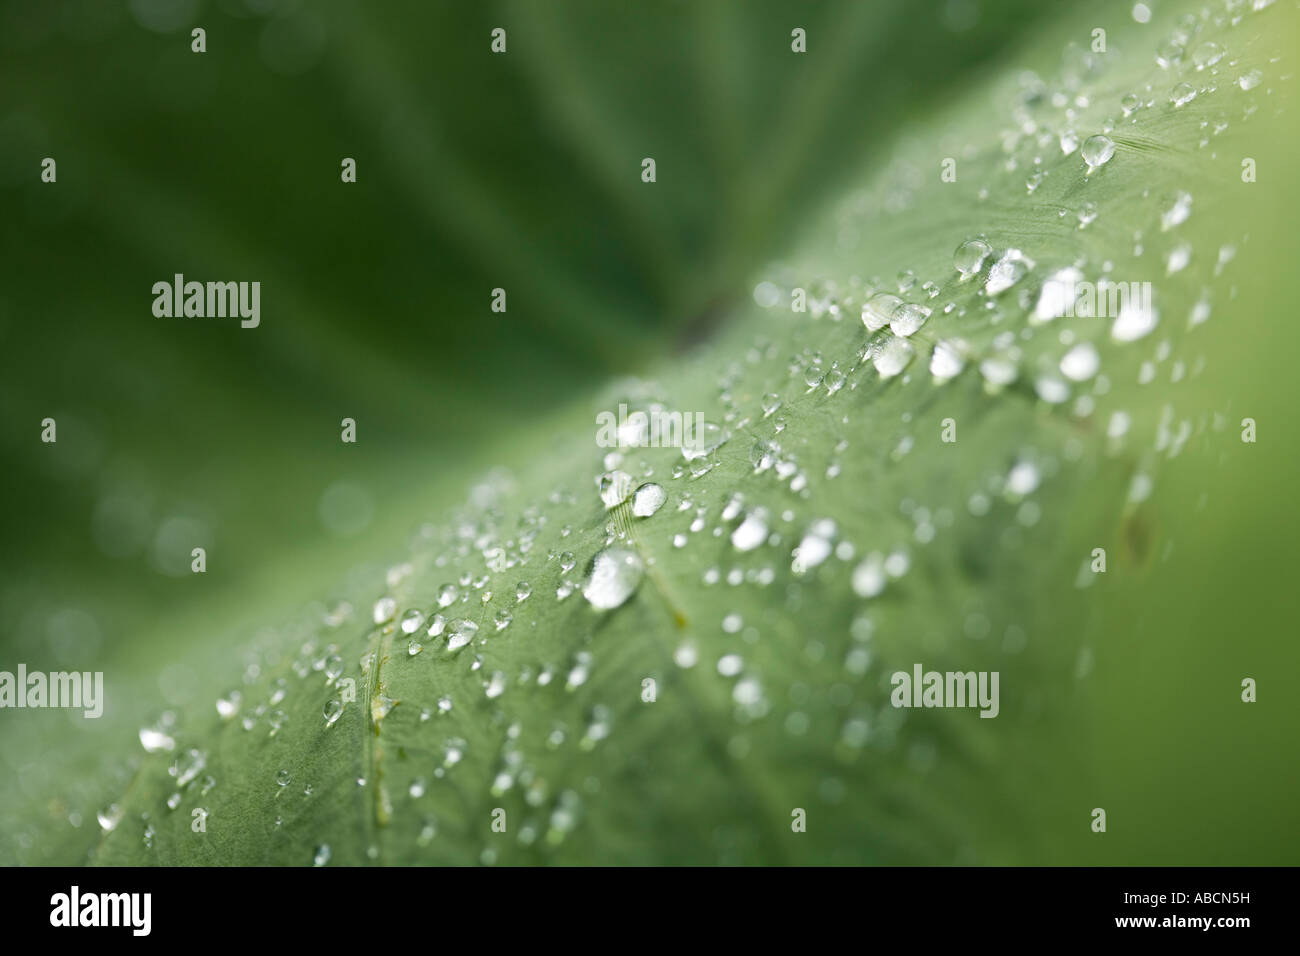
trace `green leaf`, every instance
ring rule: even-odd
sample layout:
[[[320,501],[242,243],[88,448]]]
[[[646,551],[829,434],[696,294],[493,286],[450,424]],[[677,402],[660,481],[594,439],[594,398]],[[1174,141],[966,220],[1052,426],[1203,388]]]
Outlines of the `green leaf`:
[[[176,663],[149,647],[137,663],[171,667],[199,690],[164,728],[175,749],[144,755],[123,729],[34,731],[31,750],[75,739],[59,771],[117,766],[53,804],[47,780],[24,784],[27,862],[88,859],[101,864],[625,863],[1294,862],[1295,848],[1271,837],[1288,819],[1297,784],[1280,769],[1293,717],[1263,691],[1258,705],[1239,702],[1241,677],[1267,678],[1296,654],[1278,640],[1294,509],[1283,509],[1296,334],[1283,290],[1296,250],[1284,216],[1297,197],[1286,167],[1294,146],[1293,6],[1157,7],[1151,23],[1136,24],[1123,3],[1036,25],[1031,38],[963,88],[878,130],[854,114],[824,122],[888,139],[828,208],[800,216],[788,249],[746,281],[752,293],[710,341],[511,431],[492,451],[505,466],[474,484],[458,510],[420,489],[427,476],[408,469],[392,509],[415,533],[294,614],[250,607],[249,619],[272,622],[231,644],[194,619],[173,624],[214,638]],[[720,425],[725,441],[698,459],[673,448],[599,448],[596,415],[657,405]],[[1086,281],[1151,282],[1157,321],[1045,315],[1044,285],[1072,267]],[[620,191],[610,145],[597,144],[586,159],[642,222],[650,268],[683,288],[668,301],[696,302],[718,277],[692,273],[661,207]],[[999,672],[1000,712],[892,707],[892,673],[924,670]],[[575,136],[597,129],[578,56],[558,50],[533,72],[554,87]],[[611,547],[644,569],[629,600],[602,611],[583,595],[590,562]],[[649,517],[601,500],[599,479],[612,469],[663,487],[667,502]],[[882,291],[931,311],[909,336],[863,327],[863,304]],[[953,250],[979,236],[992,250],[976,277],[959,277]],[[1077,145],[1104,130],[1115,155],[1090,171]],[[1243,797],[1223,781],[1257,773],[1268,796]],[[111,801],[118,823],[96,836],[87,813]],[[755,254],[744,231],[717,239],[745,263]],[[962,365],[950,378],[931,374],[941,342]],[[775,128],[774,159],[800,146],[801,133]],[[763,188],[763,166],[751,165],[735,202]],[[239,710],[225,720],[211,702],[238,689]],[[133,714],[163,710],[139,682]],[[1156,54],[1179,35],[1182,58],[1162,68]],[[478,628],[462,648],[448,647],[462,620]],[[1245,417],[1261,423],[1257,445],[1239,440]],[[1090,832],[1092,808],[1107,809],[1109,832]],[[1184,106],[1169,101],[1182,81],[1199,90]],[[1088,53],[1096,26],[1107,29],[1107,52]],[[1242,158],[1257,160],[1260,182],[1242,182]],[[993,269],[1000,260],[1013,281],[998,292]],[[809,312],[790,310],[795,289],[807,292]],[[1091,572],[1096,547],[1106,550],[1106,573]],[[84,821],[68,832],[69,802]]]

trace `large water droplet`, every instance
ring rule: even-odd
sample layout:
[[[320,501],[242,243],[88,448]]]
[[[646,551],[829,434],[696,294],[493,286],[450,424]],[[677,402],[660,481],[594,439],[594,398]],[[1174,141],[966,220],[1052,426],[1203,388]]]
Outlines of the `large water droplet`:
[[[1081,155],[1088,166],[1089,173],[1108,162],[1113,156],[1115,152],[1115,144],[1110,138],[1102,134],[1097,134],[1084,141],[1081,151]]]
[[[979,273],[986,259],[993,252],[990,244],[983,240],[978,238],[965,241],[954,251],[953,262],[954,267],[960,274],[963,281]]]
[[[878,331],[890,323],[897,308],[903,303],[898,296],[887,293],[878,293],[870,298],[862,307],[861,318],[866,328],[870,331]]]
[[[655,483],[646,483],[637,488],[633,496],[632,510],[634,515],[640,517],[648,517],[653,515],[663,506],[667,496],[665,490],[659,485]]]
[[[891,331],[898,336],[910,336],[920,329],[930,314],[930,309],[921,305],[909,303],[900,306],[895,312],[890,324]]]
[[[600,496],[607,509],[615,507],[627,499],[634,487],[634,480],[631,475],[623,471],[612,471],[601,475],[599,479],[599,490]]]

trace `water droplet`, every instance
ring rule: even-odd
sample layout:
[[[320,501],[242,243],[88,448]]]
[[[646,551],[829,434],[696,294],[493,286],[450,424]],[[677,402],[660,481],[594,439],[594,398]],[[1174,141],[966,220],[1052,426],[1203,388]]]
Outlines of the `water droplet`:
[[[345,668],[344,662],[341,656],[335,654],[326,659],[324,668],[324,672],[328,681],[332,683],[336,679],[341,676]]]
[[[889,324],[896,309],[903,303],[898,296],[887,293],[878,293],[870,298],[862,307],[861,316],[863,322],[868,331],[877,331]]]
[[[828,518],[814,520],[793,552],[791,570],[797,574],[803,574],[822,563],[830,556],[837,529],[835,522]]]
[[[341,717],[344,707],[342,701],[338,698],[331,698],[324,704],[322,712],[327,726],[331,726]]]
[[[906,339],[891,335],[886,341],[873,347],[871,360],[878,374],[885,379],[894,377],[906,368],[914,355],[914,349]]]
[[[602,474],[599,478],[599,491],[601,499],[607,509],[615,507],[627,499],[635,486],[633,476],[623,471],[615,471]]]
[[[499,609],[494,616],[494,623],[497,631],[503,630],[510,625],[513,619],[512,613],[506,609]]]
[[[931,313],[930,309],[921,305],[908,303],[900,306],[895,312],[890,324],[891,331],[896,335],[905,337],[910,336],[922,326]]]
[[[1181,191],[1175,194],[1168,209],[1162,213],[1161,220],[1162,231],[1166,231],[1183,223],[1189,218],[1193,201],[1193,197],[1187,192]]]
[[[1100,360],[1097,350],[1090,343],[1080,343],[1069,350],[1062,359],[1059,366],[1063,375],[1075,382],[1083,382],[1093,377],[1099,369]]]
[[[377,600],[373,607],[372,614],[373,622],[377,625],[381,625],[392,619],[396,612],[397,606],[395,599],[390,596],[385,596]]]
[[[149,753],[154,753],[174,750],[175,742],[173,738],[162,730],[155,727],[140,728],[139,737],[142,747]]]
[[[965,280],[979,273],[985,261],[992,253],[992,247],[982,239],[974,238],[961,243],[954,252],[953,261],[954,268],[959,272],[961,279]]]
[[[576,558],[572,552],[566,551],[559,554],[559,561],[562,572],[568,572],[576,565]]]
[[[111,804],[97,813],[97,820],[103,831],[110,832],[120,823],[124,812],[122,807],[117,804]]]
[[[277,709],[272,711],[267,715],[268,723],[271,729],[269,735],[274,736],[281,730],[287,721],[288,717],[285,711]]]
[[[1153,331],[1158,322],[1158,311],[1150,303],[1142,301],[1140,297],[1130,297],[1122,304],[1111,330],[1111,337],[1117,342],[1131,342],[1143,337]]]
[[[177,758],[170,769],[171,775],[176,776],[177,787],[184,787],[206,768],[206,754],[195,748],[191,748]]]
[[[886,582],[886,577],[884,569],[884,557],[878,552],[872,552],[854,569],[851,580],[851,585],[854,591],[859,597],[870,598],[879,595],[884,589]]]
[[[1019,249],[1012,248],[1006,250],[990,269],[988,278],[985,285],[985,293],[990,296],[996,295],[1010,288],[1022,279],[1034,267],[1034,262],[1022,253]]]
[[[653,515],[663,506],[667,496],[665,490],[659,485],[655,483],[646,483],[637,488],[633,496],[632,512],[637,517],[648,517]]]
[[[1110,138],[1102,134],[1097,134],[1084,141],[1081,152],[1083,158],[1088,167],[1088,173],[1108,162],[1113,156],[1115,152],[1115,144]]]
[[[760,546],[767,538],[769,530],[767,511],[762,508],[753,508],[741,523],[733,532],[730,539],[733,546],[738,550],[744,552],[750,551]]]
[[[437,598],[438,607],[446,608],[456,601],[459,594],[457,586],[449,583],[441,586]]]
[[[436,637],[441,635],[444,631],[446,624],[446,618],[440,613],[435,613],[429,620],[428,626],[425,633],[429,637]]]
[[[329,844],[322,844],[315,848],[313,856],[313,866],[318,867],[324,866],[329,862],[332,852]]]
[[[644,571],[644,565],[639,555],[628,549],[613,547],[598,552],[592,559],[582,594],[592,606],[599,610],[609,610],[619,607],[633,594],[640,582]]]
[[[782,403],[780,397],[775,393],[767,393],[761,399],[760,404],[765,419],[779,409]]]
[[[769,439],[759,439],[754,442],[750,452],[750,460],[756,473],[765,471],[773,466],[779,458],[781,451],[779,444]]]
[[[1166,274],[1171,275],[1180,271],[1186,267],[1190,261],[1192,250],[1190,245],[1183,243],[1170,250],[1166,260]]]
[[[458,650],[472,641],[477,633],[478,625],[472,621],[462,618],[451,622],[447,644],[448,650]]]
[[[1250,90],[1259,85],[1263,78],[1262,72],[1256,69],[1253,69],[1239,77],[1238,82],[1239,87],[1244,91]]]
[[[1176,107],[1181,107],[1189,103],[1196,98],[1197,92],[1195,88],[1186,82],[1179,82],[1172,90],[1170,96],[1170,102]]]
[[[722,445],[728,438],[727,434],[722,427],[714,423],[697,421],[695,427],[685,429],[690,433],[687,439],[683,441],[681,449],[684,458],[692,460],[704,457]]]
[[[280,769],[276,775],[276,783],[281,787],[286,787],[292,780],[292,774],[286,769]]]
[[[999,355],[989,357],[981,361],[979,368],[981,375],[990,385],[999,386],[1005,386],[1015,381],[1019,373],[1018,365],[1009,356]]]
[[[424,614],[420,611],[416,609],[411,609],[402,616],[400,627],[402,632],[406,634],[412,634],[420,628],[424,622]]]
[[[1035,391],[1039,398],[1051,404],[1060,404],[1068,400],[1070,394],[1068,386],[1059,379],[1051,375],[1045,374],[1039,376],[1035,383]]]
[[[1191,57],[1198,71],[1217,64],[1224,54],[1224,49],[1218,44],[1212,41],[1205,41],[1196,47]]]
[[[1135,94],[1131,92],[1124,95],[1121,99],[1121,108],[1126,116],[1134,112],[1140,104],[1140,98]]]
[[[1009,494],[1020,497],[1026,496],[1036,490],[1040,482],[1040,474],[1036,466],[1029,462],[1020,461],[1013,466],[1007,477],[1006,488]]]
[[[242,698],[241,694],[238,690],[234,690],[216,701],[216,708],[220,717],[224,720],[228,720],[234,717],[238,713],[241,703]]]

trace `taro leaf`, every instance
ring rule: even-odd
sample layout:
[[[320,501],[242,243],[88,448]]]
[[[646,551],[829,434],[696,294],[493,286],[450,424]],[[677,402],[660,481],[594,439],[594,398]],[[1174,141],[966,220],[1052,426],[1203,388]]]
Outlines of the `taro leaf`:
[[[1152,4],[1151,23],[1138,23],[1126,4],[1066,14],[961,92],[892,128],[878,163],[797,231],[785,256],[752,275],[753,295],[709,342],[639,378],[618,381],[500,442],[501,468],[476,483],[457,512],[408,495],[404,514],[430,516],[384,563],[358,566],[317,604],[275,618],[232,658],[223,644],[188,659],[212,693],[164,728],[175,750],[138,756],[118,730],[102,742],[122,767],[120,779],[78,789],[118,805],[90,858],[97,863],[830,863],[1295,862],[1295,844],[1276,840],[1297,794],[1288,759],[1284,684],[1295,671],[1286,568],[1295,555],[1293,506],[1285,504],[1296,335],[1283,290],[1297,244],[1282,225],[1297,196],[1285,164],[1294,147],[1294,6]],[[622,405],[702,413],[724,440],[699,458],[672,448],[598,448],[593,419]],[[891,674],[918,664],[937,671],[998,671],[1000,712],[892,707]],[[1057,315],[1052,282],[1074,268],[1081,283],[1151,282],[1153,300],[1104,317]],[[625,603],[602,611],[583,595],[588,568],[600,552],[624,555],[644,569]],[[667,501],[649,517],[601,500],[599,476],[615,469],[665,489]],[[73,858],[88,848],[86,831],[54,833],[56,807],[28,856]],[[953,250],[978,237],[991,249],[972,277],[958,276]],[[1081,144],[1104,132],[1115,153],[1090,171]],[[224,720],[210,703],[237,687],[238,711]],[[882,292],[929,312],[874,306],[864,305]],[[1241,678],[1260,679],[1259,704],[1240,703]],[[1242,182],[1242,158],[1257,160],[1259,182]],[[1089,829],[1095,807],[1110,815],[1105,835]],[[1094,26],[1107,29],[1105,53],[1090,53]],[[1258,442],[1241,441],[1244,417],[1258,422]],[[1197,95],[1176,106],[1170,94],[1185,82]],[[194,809],[206,810],[206,833],[192,831]]]

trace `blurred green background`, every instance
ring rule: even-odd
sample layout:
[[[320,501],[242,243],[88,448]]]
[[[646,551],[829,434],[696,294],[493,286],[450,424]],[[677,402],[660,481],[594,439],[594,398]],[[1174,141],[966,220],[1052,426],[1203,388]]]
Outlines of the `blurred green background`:
[[[972,9],[961,3],[455,3],[239,2],[79,1],[0,5],[0,251],[7,276],[0,298],[4,549],[0,631],[10,656],[49,651],[51,615],[70,607],[94,641],[75,643],[77,660],[129,641],[144,623],[197,602],[306,599],[364,549],[411,530],[399,503],[412,486],[457,488],[493,457],[493,438],[622,371],[634,370],[707,335],[759,263],[789,247],[813,212],[887,142],[885,133],[1032,26],[1044,6],[1026,1]],[[262,327],[243,331],[230,322],[154,318],[151,285],[178,272],[196,280],[261,280]],[[187,572],[192,538],[206,541],[210,567],[201,589]],[[320,502],[334,487],[343,536],[323,527]],[[815,55],[791,55],[790,29],[807,29]],[[508,54],[490,53],[490,30],[508,24]],[[43,417],[59,421],[59,444],[38,444]],[[356,447],[337,441],[343,417],[359,422]],[[643,189],[640,162],[655,157],[659,183]],[[41,158],[57,159],[56,186],[39,182]],[[358,183],[340,183],[342,157],[358,160]],[[207,30],[207,54],[190,53],[190,28]],[[508,290],[508,313],[489,310],[495,287]]]

